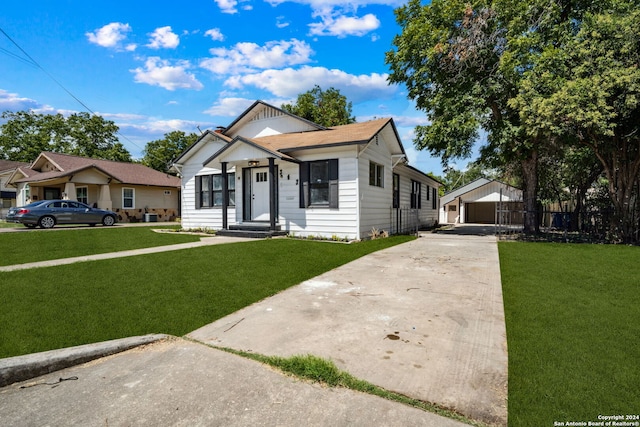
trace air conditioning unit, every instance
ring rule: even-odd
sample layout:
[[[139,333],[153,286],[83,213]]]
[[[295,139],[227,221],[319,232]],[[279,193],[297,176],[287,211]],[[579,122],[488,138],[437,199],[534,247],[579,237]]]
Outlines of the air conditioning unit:
[[[157,222],[158,220],[158,215],[155,213],[145,213],[144,216],[144,222]]]

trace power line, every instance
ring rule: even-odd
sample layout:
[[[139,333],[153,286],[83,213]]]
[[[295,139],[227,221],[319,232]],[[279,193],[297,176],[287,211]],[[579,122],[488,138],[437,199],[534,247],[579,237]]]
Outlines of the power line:
[[[21,51],[28,60],[5,49],[0,49],[5,53],[28,64],[36,67],[43,72],[86,110],[93,115],[97,115],[93,110],[77,97],[60,82],[50,73],[45,69],[32,57],[15,41],[0,27],[0,32],[15,46]],[[118,130],[117,134],[137,148],[144,151],[140,146],[132,141]]]

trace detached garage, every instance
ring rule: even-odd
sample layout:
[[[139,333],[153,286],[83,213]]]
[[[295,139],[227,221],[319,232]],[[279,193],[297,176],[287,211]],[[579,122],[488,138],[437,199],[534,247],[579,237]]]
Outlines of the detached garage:
[[[440,223],[469,223],[492,224],[496,223],[497,211],[509,211],[509,224],[522,224],[522,191],[516,188],[495,180],[481,178],[473,182],[444,195],[441,199],[440,217]]]

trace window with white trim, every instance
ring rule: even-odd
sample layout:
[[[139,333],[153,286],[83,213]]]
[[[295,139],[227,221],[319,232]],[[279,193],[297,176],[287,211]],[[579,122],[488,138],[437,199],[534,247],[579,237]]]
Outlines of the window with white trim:
[[[338,208],[339,191],[338,174],[338,159],[303,162],[300,165],[300,208],[316,207],[321,207]]]
[[[413,209],[421,209],[421,183],[417,181],[412,180],[412,184],[411,199],[410,201],[411,205],[410,207]]]
[[[77,201],[87,204],[88,204],[88,187],[76,187],[76,197]]]
[[[371,186],[384,187],[384,166],[370,161],[369,176],[369,183]]]
[[[196,208],[217,207],[221,207],[223,204],[223,180],[222,174],[213,174],[211,175],[206,175],[196,176]],[[227,185],[228,195],[227,206],[235,206],[235,173],[227,173]]]
[[[124,209],[133,209],[135,206],[135,189],[133,188],[123,188],[122,191],[122,205]]]

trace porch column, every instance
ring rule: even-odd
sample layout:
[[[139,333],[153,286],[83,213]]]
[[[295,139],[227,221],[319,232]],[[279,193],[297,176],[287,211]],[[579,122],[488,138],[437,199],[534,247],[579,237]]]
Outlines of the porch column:
[[[269,195],[270,217],[270,229],[275,231],[276,227],[276,184],[275,161],[271,156],[268,160],[269,162]]]
[[[228,221],[227,217],[228,207],[228,181],[227,166],[227,162],[221,162],[222,180],[222,193],[223,197],[222,206],[222,229],[228,229]]]
[[[98,208],[108,210],[112,210],[113,207],[111,198],[110,187],[107,183],[104,185],[100,185],[98,204]]]
[[[64,192],[66,195],[63,199],[73,200],[76,201],[77,199],[76,188],[75,183],[71,182],[66,182],[65,185]]]

